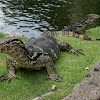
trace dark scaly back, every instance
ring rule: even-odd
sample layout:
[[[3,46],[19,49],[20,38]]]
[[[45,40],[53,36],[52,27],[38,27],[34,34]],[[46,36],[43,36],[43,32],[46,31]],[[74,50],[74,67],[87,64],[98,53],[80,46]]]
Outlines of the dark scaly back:
[[[32,39],[26,42],[25,45],[27,49],[29,55],[33,60],[33,58],[37,59],[40,55],[48,55],[54,60],[58,57],[59,51],[59,49],[57,45],[56,39],[51,36],[47,35],[47,36],[42,37],[38,39]]]

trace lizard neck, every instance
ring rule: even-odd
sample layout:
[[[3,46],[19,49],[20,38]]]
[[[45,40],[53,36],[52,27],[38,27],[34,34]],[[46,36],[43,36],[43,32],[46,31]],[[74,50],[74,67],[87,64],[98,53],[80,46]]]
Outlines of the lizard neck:
[[[16,60],[17,63],[21,65],[32,65],[32,62],[29,56],[28,55],[27,51],[20,47],[15,47],[15,49],[13,49],[10,51],[6,53],[8,54],[15,60]]]
[[[92,24],[89,22],[89,18],[87,17],[85,18],[79,23],[82,24],[82,28],[84,29],[88,26],[87,25]]]

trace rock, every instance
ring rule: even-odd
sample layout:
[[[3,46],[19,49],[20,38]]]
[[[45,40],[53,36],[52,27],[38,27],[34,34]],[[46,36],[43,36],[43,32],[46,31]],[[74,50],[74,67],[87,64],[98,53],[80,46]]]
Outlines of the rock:
[[[17,37],[15,36],[20,37],[24,37],[24,35],[20,33],[12,33],[8,32],[7,31],[6,36],[13,37]]]
[[[63,99],[61,100],[100,100],[100,62],[98,62],[88,74],[87,77],[82,80],[82,82],[81,82],[77,85],[76,85],[70,94]]]

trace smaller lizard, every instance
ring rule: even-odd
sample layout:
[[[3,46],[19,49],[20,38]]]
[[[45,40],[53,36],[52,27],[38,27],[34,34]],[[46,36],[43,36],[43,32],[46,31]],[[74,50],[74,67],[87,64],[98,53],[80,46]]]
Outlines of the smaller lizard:
[[[89,37],[85,35],[81,35],[84,34],[88,25],[93,23],[97,18],[100,18],[100,15],[94,14],[90,14],[86,16],[82,21],[78,23],[67,27],[60,31],[44,31],[43,36],[45,34],[49,34],[53,36],[58,36],[62,35],[71,36],[78,38],[84,39],[87,40],[100,40],[100,39],[94,38]]]

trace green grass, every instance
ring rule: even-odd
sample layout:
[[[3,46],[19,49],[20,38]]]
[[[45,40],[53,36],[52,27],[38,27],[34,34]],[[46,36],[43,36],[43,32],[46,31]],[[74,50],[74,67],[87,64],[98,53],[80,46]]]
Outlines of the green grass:
[[[0,33],[0,38],[2,38],[6,36],[6,35],[1,32]]]
[[[17,76],[19,79],[20,80],[14,79],[12,79],[10,83],[8,81],[4,81],[0,83],[0,100],[31,100],[36,97],[40,95],[44,94],[51,91],[54,91],[54,94],[47,96],[49,97],[45,97],[41,100],[60,100],[70,93],[76,84],[78,84],[87,74],[91,69],[100,59],[100,41],[90,41],[79,39],[72,37],[61,36],[56,38],[59,39],[63,40],[67,42],[75,48],[80,49],[80,48],[84,50],[84,55],[79,54],[78,56],[65,51],[66,52],[61,52],[58,59],[54,62],[54,65],[56,69],[58,75],[63,77],[63,81],[59,82],[55,82],[51,80],[46,80],[46,79],[48,76],[45,68],[42,70],[36,71],[18,70],[17,68]],[[5,74],[7,73],[6,64],[6,55],[4,54],[0,54],[0,75]],[[90,33],[85,34],[92,37],[96,37],[100,38],[100,27],[95,28],[89,30]],[[51,87],[54,83],[56,85],[56,89],[54,90],[51,89]],[[84,68],[89,67],[89,71],[84,70],[86,69]]]

